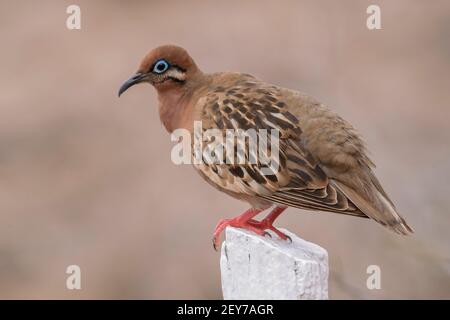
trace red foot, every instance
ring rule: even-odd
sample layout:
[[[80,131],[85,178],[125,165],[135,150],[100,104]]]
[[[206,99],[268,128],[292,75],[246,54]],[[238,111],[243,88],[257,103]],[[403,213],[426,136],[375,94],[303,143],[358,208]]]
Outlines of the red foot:
[[[261,221],[254,220],[253,218],[263,210],[253,208],[248,210],[241,215],[232,219],[224,219],[220,220],[215,229],[213,239],[213,246],[216,251],[220,241],[220,236],[223,230],[228,226],[246,229],[260,235],[271,235],[264,230],[271,230],[278,235],[281,239],[286,240],[291,239],[273,226],[273,223],[278,216],[287,208],[284,207],[275,207],[268,215],[268,216]]]
[[[286,207],[276,207],[261,221],[259,221],[252,219],[247,222],[254,227],[260,230],[270,230],[277,234],[280,238],[284,240],[288,240],[292,241],[292,239],[273,226],[273,223],[284,210],[286,210]]]
[[[247,222],[263,210],[259,209],[251,208],[239,216],[232,219],[223,219],[219,221],[215,229],[213,237],[213,246],[216,251],[218,246],[220,243],[220,236],[223,230],[228,226],[246,229],[253,231],[258,234],[261,234],[261,231],[254,227]]]

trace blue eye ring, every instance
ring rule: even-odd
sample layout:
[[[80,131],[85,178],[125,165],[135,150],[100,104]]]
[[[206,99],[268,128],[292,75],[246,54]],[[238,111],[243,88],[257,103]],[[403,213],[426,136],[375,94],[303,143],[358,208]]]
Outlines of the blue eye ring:
[[[166,60],[162,59],[158,61],[154,64],[152,71],[153,72],[159,74],[161,74],[168,70],[170,65],[169,64]]]

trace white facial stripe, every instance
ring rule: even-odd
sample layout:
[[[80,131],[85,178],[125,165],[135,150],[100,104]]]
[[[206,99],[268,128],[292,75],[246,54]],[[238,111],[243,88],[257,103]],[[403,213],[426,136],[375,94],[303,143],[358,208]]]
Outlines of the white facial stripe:
[[[177,80],[182,81],[186,80],[186,74],[178,69],[173,68],[168,71],[167,70],[167,75],[170,77],[177,79]]]

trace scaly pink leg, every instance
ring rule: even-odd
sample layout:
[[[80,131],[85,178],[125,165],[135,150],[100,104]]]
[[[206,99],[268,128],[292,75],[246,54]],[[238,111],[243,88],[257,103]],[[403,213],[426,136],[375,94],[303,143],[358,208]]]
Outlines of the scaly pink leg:
[[[288,240],[292,241],[289,236],[286,235],[277,229],[273,226],[273,222],[278,218],[280,214],[286,210],[286,207],[276,207],[261,221],[259,221],[252,219],[247,222],[254,227],[260,230],[271,230],[278,235],[281,239],[286,240],[290,239]]]
[[[223,219],[219,221],[215,229],[213,237],[213,246],[216,251],[219,244],[221,232],[228,226],[246,229],[254,232],[260,235],[265,235],[267,232],[257,227],[253,226],[253,224],[249,224],[249,220],[250,220],[262,211],[262,209],[251,208],[240,215],[234,218],[230,219]]]

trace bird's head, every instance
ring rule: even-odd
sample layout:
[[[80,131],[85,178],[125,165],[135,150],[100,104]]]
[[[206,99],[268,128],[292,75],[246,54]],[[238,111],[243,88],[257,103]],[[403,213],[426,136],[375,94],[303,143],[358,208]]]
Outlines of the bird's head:
[[[144,82],[152,84],[159,92],[179,88],[187,83],[193,77],[200,72],[194,61],[189,55],[186,50],[180,47],[172,45],[163,45],[152,50],[145,56],[141,62],[137,72],[121,86],[118,93],[119,97],[124,92],[133,85]]]

